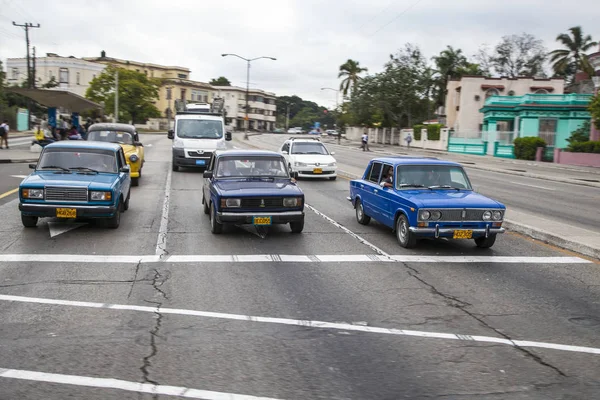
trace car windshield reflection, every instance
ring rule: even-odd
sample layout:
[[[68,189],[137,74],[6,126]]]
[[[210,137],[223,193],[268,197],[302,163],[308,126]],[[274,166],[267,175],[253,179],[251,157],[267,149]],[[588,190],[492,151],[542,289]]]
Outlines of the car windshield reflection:
[[[217,163],[215,176],[218,178],[231,178],[270,177],[287,178],[289,175],[283,158],[273,157],[222,157]]]
[[[37,169],[42,169],[48,171],[54,169],[63,171],[67,170],[76,171],[89,171],[109,173],[117,173],[117,168],[115,155],[108,152],[84,150],[66,151],[45,151],[42,155],[38,163]]]
[[[465,190],[472,190],[471,185],[462,167],[449,165],[402,165],[397,168],[396,177],[397,177],[396,186],[397,189],[403,189],[426,188],[432,190],[440,189]]]
[[[87,140],[90,141],[96,141],[116,143],[122,144],[133,145],[134,142],[133,137],[129,132],[115,131],[90,131]]]

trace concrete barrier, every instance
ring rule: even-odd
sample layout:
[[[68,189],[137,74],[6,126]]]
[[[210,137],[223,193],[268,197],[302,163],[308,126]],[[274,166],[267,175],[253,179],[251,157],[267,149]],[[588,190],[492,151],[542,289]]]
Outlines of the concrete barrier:
[[[594,153],[584,153],[563,151],[563,149],[554,149],[554,162],[561,164],[583,166],[600,167],[600,154]]]

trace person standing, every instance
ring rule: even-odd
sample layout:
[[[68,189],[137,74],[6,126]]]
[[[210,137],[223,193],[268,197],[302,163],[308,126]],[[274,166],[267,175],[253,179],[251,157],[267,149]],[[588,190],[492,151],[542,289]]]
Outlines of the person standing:
[[[365,130],[362,136],[362,150],[365,151],[370,151],[368,145],[368,134],[366,130]]]
[[[10,129],[8,124],[8,120],[5,119],[3,123],[0,126],[0,149],[1,149],[4,142],[6,145],[6,149],[9,149],[8,142],[8,137],[9,131]]]
[[[406,140],[408,149],[410,149],[410,145],[412,141],[412,137],[410,133],[408,133],[407,137],[404,139]]]

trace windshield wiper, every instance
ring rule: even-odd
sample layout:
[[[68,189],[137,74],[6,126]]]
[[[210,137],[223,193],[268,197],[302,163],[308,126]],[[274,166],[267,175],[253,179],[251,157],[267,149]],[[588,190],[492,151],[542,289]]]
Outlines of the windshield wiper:
[[[73,170],[86,171],[90,172],[99,173],[99,171],[86,167],[72,167],[67,170]]]
[[[59,166],[49,165],[51,166],[44,166],[39,168],[42,169],[59,169],[68,172],[70,172],[70,170],[66,168]]]
[[[400,183],[399,188],[424,188],[425,186],[421,184],[401,184]]]
[[[461,190],[461,188],[450,186],[452,185],[436,185],[432,186],[430,186],[427,188],[432,190],[435,189],[453,189],[459,191]]]

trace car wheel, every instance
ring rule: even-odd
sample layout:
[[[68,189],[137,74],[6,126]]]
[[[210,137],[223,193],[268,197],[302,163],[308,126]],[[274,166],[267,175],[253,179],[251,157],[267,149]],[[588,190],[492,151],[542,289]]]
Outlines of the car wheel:
[[[474,239],[477,247],[482,248],[491,248],[494,244],[496,240],[496,234],[490,234],[487,238],[485,237],[481,237]]]
[[[336,180],[337,177],[335,176],[333,177],[329,177],[329,180],[333,180],[332,181]]]
[[[130,198],[131,192],[129,191],[127,198],[123,205],[123,210],[125,211],[129,209]]]
[[[204,214],[209,215],[210,213],[210,209],[208,204],[203,195],[203,201],[202,199],[203,204]]]
[[[218,234],[222,233],[223,227],[223,225],[217,221],[216,208],[215,210],[214,204],[210,204],[210,212],[211,232],[214,234]]]
[[[131,180],[132,186],[139,186],[139,178],[132,178]]]
[[[302,221],[290,222],[290,226],[292,233],[300,233],[303,231],[304,225],[304,219],[300,220]]]
[[[405,248],[414,248],[417,243],[417,239],[415,234],[409,230],[410,226],[407,217],[403,214],[397,219],[396,228],[396,233],[397,239],[400,245]]]
[[[356,216],[357,220],[360,224],[365,225],[369,224],[371,217],[367,216],[364,212],[364,209],[362,203],[359,198],[358,200],[357,198],[355,208]]]
[[[21,218],[23,226],[29,228],[37,227],[38,217],[34,216],[29,216],[21,215]]]
[[[118,228],[120,224],[120,220],[122,209],[123,208],[122,203],[120,203],[113,217],[109,218],[105,220],[106,227],[110,228],[111,229],[116,229]]]

